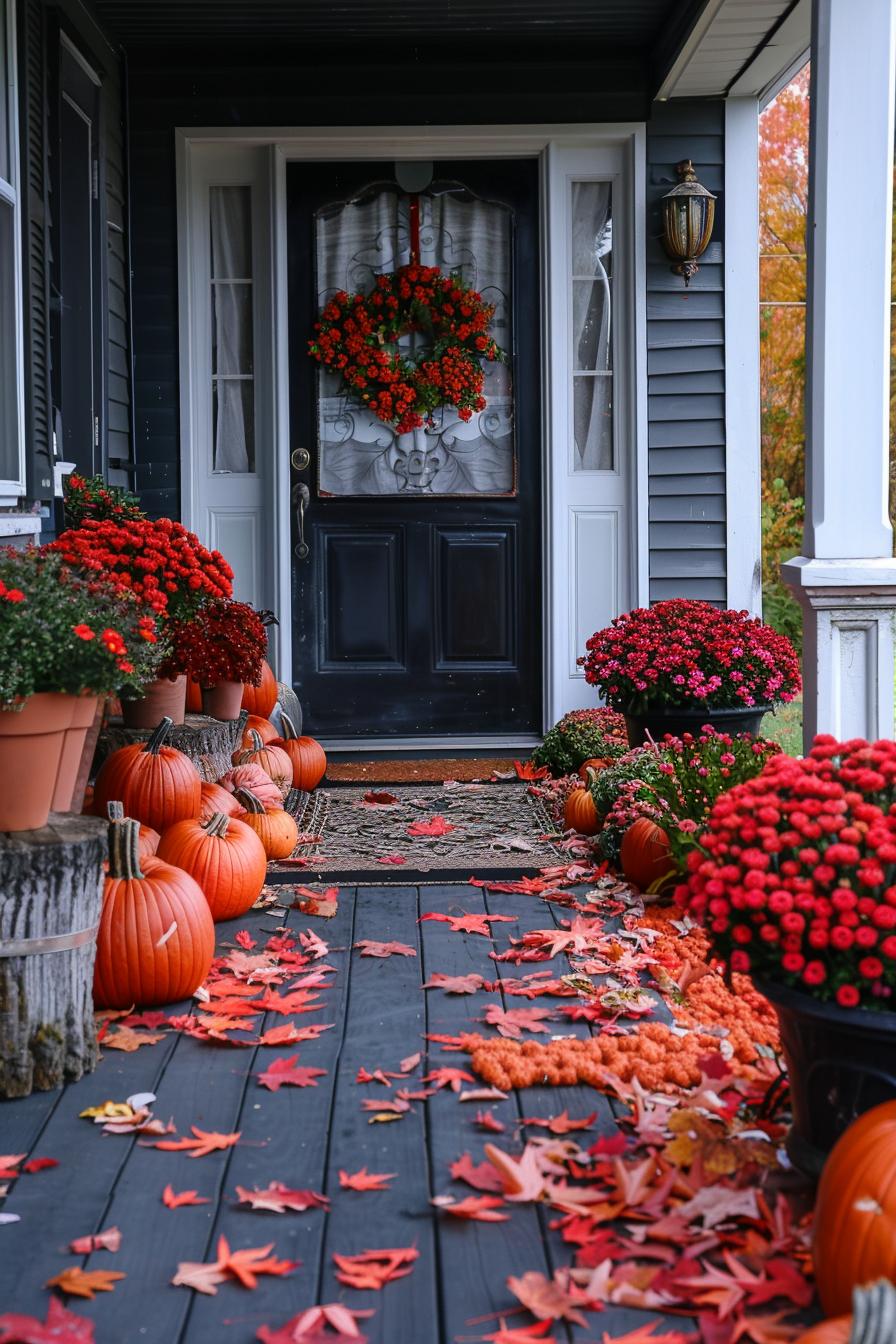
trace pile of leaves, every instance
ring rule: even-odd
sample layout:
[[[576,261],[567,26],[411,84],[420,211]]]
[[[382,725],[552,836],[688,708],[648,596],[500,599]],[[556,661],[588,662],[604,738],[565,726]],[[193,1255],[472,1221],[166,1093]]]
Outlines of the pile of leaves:
[[[562,717],[547,733],[542,744],[533,752],[532,759],[537,766],[546,766],[556,778],[575,773],[585,761],[592,758],[615,759],[628,750],[625,720],[621,714],[605,707],[572,711]]]

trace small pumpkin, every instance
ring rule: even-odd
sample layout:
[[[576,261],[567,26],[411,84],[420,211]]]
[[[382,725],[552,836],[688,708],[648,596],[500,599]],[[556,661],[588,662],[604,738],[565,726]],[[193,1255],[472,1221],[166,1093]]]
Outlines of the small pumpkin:
[[[282,736],[275,739],[273,744],[287,753],[293,768],[293,787],[308,792],[316,788],[326,772],[327,760],[324,750],[316,740],[310,736],[297,734],[293,722],[287,713],[281,711],[281,720],[283,727]]]
[[[623,836],[620,848],[621,867],[626,878],[643,892],[653,887],[660,881],[675,871],[668,834],[650,818],[639,818],[628,828]]]
[[[150,827],[140,824],[139,829],[139,837],[138,854],[140,861],[153,857],[156,853],[160,839],[159,833]],[[108,803],[106,811],[109,822],[125,820],[123,804],[117,800]]]
[[[277,703],[278,691],[278,686],[276,678],[268,662],[265,660],[262,665],[261,678],[258,686],[244,684],[242,700],[242,708],[247,710],[250,714],[265,718],[269,717]]]
[[[280,807],[267,807],[248,789],[239,789],[236,797],[245,810],[242,820],[259,836],[269,860],[288,858],[292,854],[298,841],[298,827],[293,817]]]
[[[126,814],[160,833],[176,822],[198,816],[201,797],[201,779],[191,760],[178,750],[164,744],[173,721],[166,716],[146,742],[127,745],[112,752],[101,767],[96,779],[93,805],[95,813],[103,815],[109,802],[121,799]]]
[[[564,807],[564,825],[566,829],[573,829],[581,834],[590,835],[595,834],[599,829],[600,823],[594,801],[590,791],[587,787],[582,787],[573,790],[567,797]]]
[[[818,1188],[814,1217],[813,1256],[817,1286],[822,1306],[828,1316],[840,1316],[850,1312],[853,1289],[882,1278],[896,1282],[896,1101],[888,1101],[862,1114],[837,1141],[826,1161]]]
[[[251,747],[250,732],[256,731],[266,744],[275,740],[278,736],[277,730],[269,720],[256,715],[249,715],[246,722],[240,741],[232,756],[232,762],[236,765],[238,753]]]
[[[839,1317],[820,1322],[798,1337],[794,1344],[849,1344],[852,1325],[853,1316],[839,1316]]]
[[[293,784],[293,766],[289,754],[274,742],[265,744],[257,731],[249,730],[250,746],[236,753],[234,760],[235,765],[253,764],[259,766],[276,784],[284,798]]]
[[[140,823],[115,815],[109,825],[109,861],[98,933],[94,977],[94,1000],[97,1007],[118,1009],[135,1004],[146,1006],[170,1004],[190,997],[208,974],[214,954],[215,937],[212,916],[202,890],[189,874],[154,857],[140,858]]]
[[[216,812],[222,812],[226,815],[240,816],[243,810],[233,793],[229,791],[220,784],[203,781],[201,785],[201,801],[198,816],[199,821],[206,821]]]
[[[257,763],[238,766],[227,772],[218,780],[219,786],[233,796],[238,788],[247,788],[256,795],[265,806],[282,806],[283,796],[281,791],[266,772]],[[220,810],[227,812],[226,808],[222,807]]]
[[[216,812],[207,822],[194,819],[179,821],[163,833],[157,857],[182,868],[193,877],[203,891],[215,922],[233,918],[246,912],[256,900],[264,883],[267,860],[263,844],[253,830],[241,820]]]
[[[582,763],[578,769],[578,774],[581,779],[587,782],[591,771],[597,773],[613,764],[612,758],[588,758]]]

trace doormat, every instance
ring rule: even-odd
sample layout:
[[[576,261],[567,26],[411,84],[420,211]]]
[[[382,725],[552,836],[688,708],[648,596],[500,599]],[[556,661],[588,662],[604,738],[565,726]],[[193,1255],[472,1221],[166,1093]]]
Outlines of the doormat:
[[[451,780],[464,782],[489,781],[494,774],[515,777],[514,760],[507,758],[441,758],[437,759],[378,759],[355,760],[327,763],[327,784],[360,783],[395,784],[418,782],[440,783]]]
[[[565,856],[553,826],[539,801],[520,783],[485,784],[450,782],[440,785],[399,785],[392,789],[343,786],[307,794],[294,792],[287,803],[298,823],[301,838],[292,858],[268,865],[268,882],[324,880],[382,885],[413,882],[421,874],[427,882],[467,880],[471,876],[515,877],[556,863]]]

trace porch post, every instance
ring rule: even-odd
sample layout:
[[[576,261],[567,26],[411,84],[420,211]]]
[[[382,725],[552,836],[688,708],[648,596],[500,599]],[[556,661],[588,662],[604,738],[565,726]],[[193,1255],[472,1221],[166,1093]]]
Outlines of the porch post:
[[[804,619],[804,741],[807,747],[817,731],[842,737],[893,737],[894,625],[896,618],[896,564],[888,515],[891,217],[894,144],[894,44],[896,0],[813,0],[811,51],[811,96],[808,249],[806,433],[806,515],[803,554],[783,565],[782,574],[802,604]]]

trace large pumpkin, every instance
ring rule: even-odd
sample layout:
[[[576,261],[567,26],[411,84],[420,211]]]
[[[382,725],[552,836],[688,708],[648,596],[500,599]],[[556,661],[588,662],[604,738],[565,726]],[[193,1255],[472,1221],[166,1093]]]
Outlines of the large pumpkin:
[[[114,819],[109,826],[109,861],[98,933],[94,977],[94,999],[97,1007],[119,1009],[135,1004],[145,1006],[170,1004],[190,997],[207,976],[213,958],[215,941],[212,916],[201,888],[187,873],[156,858],[140,858],[140,824],[134,819]]]
[[[896,1282],[896,1101],[888,1101],[862,1114],[844,1133],[833,1148],[822,1171],[815,1205],[813,1255],[819,1296],[827,1316],[838,1316],[850,1312],[853,1288],[885,1278]]]
[[[126,814],[161,833],[175,822],[198,816],[201,796],[201,779],[193,763],[180,751],[165,745],[165,739],[172,725],[172,719],[165,717],[146,742],[125,746],[111,753],[101,767],[96,780],[93,805],[95,813],[103,815],[110,801],[121,800]]]
[[[264,846],[267,858],[271,860],[287,858],[293,853],[298,841],[298,828],[294,819],[282,807],[266,807],[250,790],[240,789],[235,796],[246,811],[241,818],[258,836]]]
[[[258,797],[265,806],[282,806],[283,794],[267,773],[257,764],[238,765],[218,779],[218,786],[233,795],[240,788],[247,788]],[[228,811],[227,807],[221,807],[221,811]]]
[[[201,823],[194,819],[179,822],[163,833],[157,857],[184,869],[201,887],[216,922],[236,917],[249,909],[260,894],[265,878],[267,860],[263,844],[251,828],[239,819],[216,812],[209,821]]]
[[[594,802],[589,788],[582,787],[574,790],[568,795],[564,807],[564,825],[566,829],[573,829],[582,834],[589,835],[594,834],[598,831],[600,823]]]
[[[226,815],[240,816],[243,810],[241,805],[232,793],[219,784],[203,781],[201,785],[201,801],[198,816],[199,821],[208,821],[215,812],[222,812]]]
[[[278,686],[276,678],[268,662],[265,660],[262,666],[261,679],[258,686],[244,684],[242,700],[242,707],[252,714],[265,718],[269,717],[277,703],[278,691]]]
[[[298,789],[309,792],[317,787],[326,772],[327,760],[324,750],[316,740],[310,736],[297,734],[291,719],[285,712],[281,712],[281,720],[283,727],[282,737],[276,738],[273,744],[287,753],[293,767],[293,786]]]
[[[264,743],[270,743],[278,737],[278,731],[269,720],[256,715],[250,714],[247,718],[240,741],[232,757],[234,764],[239,752],[252,746],[250,734],[253,730],[258,733]]]
[[[282,796],[286,795],[293,784],[293,766],[289,755],[275,742],[265,744],[258,732],[250,731],[250,746],[236,753],[233,761],[236,766],[251,764],[260,767],[278,787]]]
[[[675,869],[667,833],[653,821],[648,818],[640,818],[625,831],[620,848],[620,859],[623,872],[627,879],[642,891],[646,891],[659,881],[673,873]]]
[[[579,766],[578,771],[579,777],[587,782],[591,771],[597,773],[613,764],[613,758],[588,758]]]

